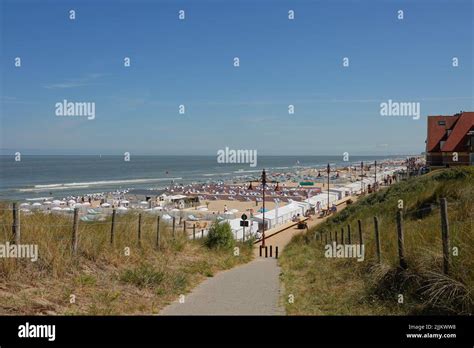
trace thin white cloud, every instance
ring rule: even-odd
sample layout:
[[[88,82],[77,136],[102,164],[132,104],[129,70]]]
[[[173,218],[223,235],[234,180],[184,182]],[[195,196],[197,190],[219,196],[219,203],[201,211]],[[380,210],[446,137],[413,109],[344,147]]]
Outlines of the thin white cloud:
[[[103,76],[104,76],[104,74],[96,73],[92,73],[80,78],[69,79],[63,82],[58,83],[54,83],[43,85],[44,88],[49,89],[61,89],[81,87],[85,86],[92,85],[94,81],[98,79]]]

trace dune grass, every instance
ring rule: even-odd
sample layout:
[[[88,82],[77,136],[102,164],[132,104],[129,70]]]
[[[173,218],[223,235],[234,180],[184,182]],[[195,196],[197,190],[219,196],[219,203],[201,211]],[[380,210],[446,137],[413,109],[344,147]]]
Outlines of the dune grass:
[[[412,178],[360,199],[355,203],[303,235],[296,236],[285,249],[280,260],[282,271],[281,277],[285,290],[284,297],[287,313],[291,315],[369,315],[472,314],[474,310],[474,229],[473,221],[474,205],[474,167],[460,167],[435,171],[424,176]],[[357,220],[361,220],[365,247],[365,261],[345,258],[326,258],[324,254],[325,232],[347,230],[347,225],[351,225],[352,243],[359,243]],[[440,197],[447,197],[450,234],[451,252],[455,253],[453,248],[457,248],[458,256],[451,255],[451,269],[449,275],[443,274],[443,261],[439,201]],[[400,198],[403,202],[406,259],[409,266],[406,270],[399,267],[395,218]],[[373,220],[374,215],[379,218],[381,242],[381,264],[376,261]],[[424,212],[420,209],[428,204],[433,204],[432,212]],[[286,300],[290,294],[294,296],[294,302],[290,303]],[[322,241],[317,238],[318,234],[322,237]]]
[[[30,215],[21,214],[21,244],[38,244],[39,258],[36,262],[26,259],[0,258],[0,314],[20,315],[24,314],[113,315],[155,314],[167,304],[188,292],[206,277],[211,277],[217,272],[251,260],[252,256],[252,246],[250,242],[235,244],[240,249],[237,257],[232,248],[216,250],[205,246],[204,241],[187,239],[179,227],[174,239],[170,228],[164,224],[160,225],[161,235],[161,246],[156,250],[156,217],[143,215],[141,240],[138,244],[138,219],[136,214],[117,215],[114,244],[110,244],[110,220],[94,222],[79,222],[78,254],[74,257],[71,252],[72,216],[35,213]],[[4,244],[12,238],[12,214],[7,204],[2,204],[0,212],[0,243]]]

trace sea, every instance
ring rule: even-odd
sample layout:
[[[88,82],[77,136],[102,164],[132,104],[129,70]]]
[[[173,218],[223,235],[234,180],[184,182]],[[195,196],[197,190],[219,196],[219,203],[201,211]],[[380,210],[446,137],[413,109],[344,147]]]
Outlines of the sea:
[[[359,165],[361,161],[369,162],[407,158],[403,155],[393,156],[351,156],[349,162],[344,162],[342,156],[258,156],[257,166],[252,167],[248,164],[236,163],[217,163],[217,156],[131,156],[129,161],[124,161],[124,156],[104,155],[22,155],[20,161],[16,161],[13,155],[0,155],[0,200],[41,200],[47,198],[57,198],[128,189],[161,189],[173,183],[198,183],[236,180],[258,177],[264,167],[268,173],[296,171],[303,168],[325,168],[329,162],[331,166],[346,166],[350,163]]]

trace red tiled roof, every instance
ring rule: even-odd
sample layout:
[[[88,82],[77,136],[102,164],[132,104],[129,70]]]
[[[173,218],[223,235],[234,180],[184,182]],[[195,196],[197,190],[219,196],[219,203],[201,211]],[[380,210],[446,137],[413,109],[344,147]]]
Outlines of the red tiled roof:
[[[455,123],[458,120],[459,116],[445,116],[439,115],[441,116],[428,116],[428,120],[427,125],[428,127],[427,132],[427,136],[426,151],[430,152],[434,151],[441,141],[446,134],[446,130],[451,128]],[[445,125],[439,125],[438,122],[441,121],[445,121]],[[437,151],[441,151],[438,148]]]
[[[474,112],[463,112],[456,123],[452,131],[441,150],[442,151],[455,151],[457,147],[467,134],[474,125]]]

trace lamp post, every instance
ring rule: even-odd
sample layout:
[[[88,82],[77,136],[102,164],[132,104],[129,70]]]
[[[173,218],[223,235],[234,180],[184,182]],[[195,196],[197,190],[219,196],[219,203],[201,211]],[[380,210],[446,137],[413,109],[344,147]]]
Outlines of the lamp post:
[[[374,192],[376,191],[377,185],[377,161],[375,161],[375,175],[374,188]]]
[[[328,162],[327,169],[327,176],[328,174],[327,181],[328,186],[327,195],[328,200],[327,203],[327,212],[329,216],[329,207],[330,193],[329,189],[330,181],[330,165]]]
[[[266,246],[265,245],[265,190],[267,183],[276,183],[275,191],[279,191],[278,181],[268,181],[266,175],[265,169],[263,169],[260,180],[254,181],[250,181],[250,186],[249,184],[248,190],[253,190],[252,184],[253,182],[257,182],[262,184],[262,191],[263,205],[262,209],[263,215],[263,221],[262,242],[262,247]]]

